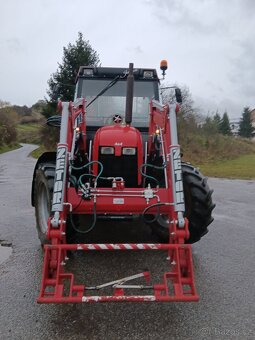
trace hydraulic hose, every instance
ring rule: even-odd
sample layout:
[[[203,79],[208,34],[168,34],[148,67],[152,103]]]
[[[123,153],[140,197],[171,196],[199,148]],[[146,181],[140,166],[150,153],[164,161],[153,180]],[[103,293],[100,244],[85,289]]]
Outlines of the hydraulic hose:
[[[96,183],[98,179],[101,175],[103,171],[103,164],[101,162],[97,161],[92,161],[80,167],[76,167],[71,164],[71,161],[70,164],[71,168],[75,170],[82,170],[93,164],[98,164],[100,167],[100,171],[99,171],[97,176],[90,174],[85,174],[81,175],[78,181],[78,185],[79,183],[83,184],[80,182],[80,178],[85,175],[95,176],[96,177],[95,179],[95,183]]]
[[[148,174],[144,173],[142,169],[145,167],[149,167],[160,170],[164,169],[166,167],[165,163],[163,166],[156,166],[152,164],[149,164],[145,163],[141,165],[139,170],[140,170],[141,175],[145,177],[146,178],[153,180],[155,183],[156,181],[157,186],[159,186],[159,182],[155,177],[147,175]]]
[[[96,176],[92,174],[83,174],[79,177],[78,182],[78,186],[81,187],[82,187],[83,183],[82,184],[82,179],[87,176],[88,177],[95,177],[95,183],[97,182],[98,178],[102,178],[100,177],[103,171],[103,164],[100,162],[96,161],[92,161],[80,167],[76,167],[71,164],[71,161],[70,164],[71,168],[75,170],[82,170],[95,163],[99,165],[100,167],[100,171],[99,171],[97,176]],[[93,211],[93,221],[91,226],[86,230],[80,230],[80,229],[76,227],[75,222],[74,224],[72,213],[70,213],[70,219],[72,227],[76,232],[82,234],[86,234],[92,231],[94,228],[96,224],[97,219],[96,210],[96,203],[94,200]],[[70,176],[71,183],[72,181],[75,185],[77,184],[77,180],[76,179],[74,176]],[[80,201],[79,205],[81,203]],[[81,200],[83,199],[82,197]]]
[[[61,116],[57,115],[55,115],[50,117],[49,117],[46,122],[46,123],[48,126],[52,126],[55,127],[60,128],[61,124]]]
[[[94,228],[96,224],[97,219],[96,212],[96,202],[94,202],[93,209],[93,221],[90,227],[86,230],[81,230],[76,227],[74,222],[73,220],[72,213],[70,213],[70,219],[72,227],[76,232],[82,234],[86,234],[92,231]]]
[[[152,223],[156,221],[157,221],[158,218],[160,214],[160,206],[168,205],[172,205],[168,203],[156,203],[154,204],[153,204],[145,208],[142,214],[142,216],[143,220],[147,223]],[[153,219],[149,220],[145,218],[145,215],[148,210],[154,207],[157,207],[157,213]]]

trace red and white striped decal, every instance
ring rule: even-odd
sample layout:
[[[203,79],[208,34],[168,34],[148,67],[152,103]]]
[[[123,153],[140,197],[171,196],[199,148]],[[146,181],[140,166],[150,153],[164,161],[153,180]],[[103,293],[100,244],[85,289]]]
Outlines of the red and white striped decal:
[[[162,249],[162,247],[160,244],[146,243],[133,244],[129,243],[119,243],[115,244],[77,244],[77,250],[151,250]]]
[[[178,249],[185,249],[191,252],[191,245],[187,244],[172,244],[150,243],[116,243],[112,244],[108,243],[95,244],[89,243],[91,244],[60,244],[54,245],[48,244],[44,245],[44,250],[52,250],[56,249],[63,250],[74,250],[72,251],[81,250],[85,251],[94,250],[106,250],[110,251],[119,250],[173,250],[178,251]]]

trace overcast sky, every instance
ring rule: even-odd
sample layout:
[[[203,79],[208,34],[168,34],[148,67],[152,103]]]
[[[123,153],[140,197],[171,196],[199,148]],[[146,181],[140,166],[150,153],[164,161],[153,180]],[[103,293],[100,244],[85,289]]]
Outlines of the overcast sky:
[[[103,66],[127,66],[129,62],[134,62],[135,67],[150,67],[159,69],[160,59],[167,59],[169,64],[166,82],[188,85],[196,104],[205,114],[218,109],[221,114],[226,110],[233,119],[239,117],[244,106],[255,108],[255,1],[249,0],[124,0],[91,1],[81,0],[9,0],[1,1],[0,10],[0,99],[16,104],[30,106],[39,99],[43,99],[46,93],[47,83],[51,73],[55,72],[63,54],[63,47],[70,42],[74,43],[80,30],[98,53]]]

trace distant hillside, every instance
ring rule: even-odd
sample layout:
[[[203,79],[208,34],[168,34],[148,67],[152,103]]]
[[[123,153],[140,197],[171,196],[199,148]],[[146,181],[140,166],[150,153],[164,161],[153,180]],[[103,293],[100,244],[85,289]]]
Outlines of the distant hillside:
[[[43,100],[39,100],[39,101],[30,107],[29,107],[25,105],[24,106],[12,105],[8,104],[3,106],[0,110],[4,112],[7,108],[12,110],[12,111],[16,113],[18,123],[20,124],[35,123],[40,122],[44,119],[41,113],[44,106],[45,106],[45,102]]]
[[[183,160],[190,162],[197,165],[225,160],[231,160],[243,155],[255,154],[255,145],[254,141],[236,136],[231,136],[223,135],[212,130],[207,130],[205,126],[201,127],[195,125],[191,118],[188,120],[182,120],[179,124],[178,134],[179,136],[179,141],[183,155]]]

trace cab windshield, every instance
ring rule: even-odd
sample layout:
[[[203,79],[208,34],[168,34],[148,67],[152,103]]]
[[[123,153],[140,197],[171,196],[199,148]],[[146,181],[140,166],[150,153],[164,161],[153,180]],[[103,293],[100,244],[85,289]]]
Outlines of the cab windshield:
[[[101,126],[113,124],[113,119],[115,115],[121,116],[123,123],[125,119],[126,95],[126,80],[122,80],[120,79],[110,88],[101,95],[86,108],[86,121],[88,126]],[[156,90],[158,85],[157,81],[143,81],[139,80],[134,82],[133,114],[132,125],[136,127],[147,127],[149,124],[149,104],[152,98],[158,99]],[[112,81],[108,79],[105,80],[93,79],[82,79],[81,97],[85,97],[87,105]]]

